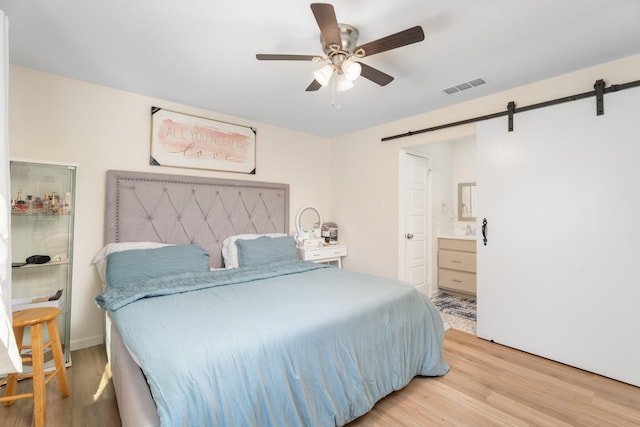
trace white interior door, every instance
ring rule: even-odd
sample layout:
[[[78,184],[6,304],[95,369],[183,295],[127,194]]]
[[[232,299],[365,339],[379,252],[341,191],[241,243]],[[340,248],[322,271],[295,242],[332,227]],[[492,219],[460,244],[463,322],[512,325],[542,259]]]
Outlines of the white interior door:
[[[404,237],[404,279],[429,296],[431,292],[428,276],[430,278],[429,255],[430,228],[428,224],[428,182],[429,166],[428,159],[405,153],[402,162],[402,167],[405,184],[404,189],[404,222],[405,226]]]
[[[640,280],[637,266],[640,261],[640,199],[638,188],[640,181],[640,89],[635,88],[605,95],[605,116],[595,116],[595,98],[553,106],[515,115],[513,132],[507,132],[507,118],[478,123],[478,220],[487,219],[487,246],[478,238],[478,336],[606,376],[640,386],[640,343],[636,331],[640,322]]]

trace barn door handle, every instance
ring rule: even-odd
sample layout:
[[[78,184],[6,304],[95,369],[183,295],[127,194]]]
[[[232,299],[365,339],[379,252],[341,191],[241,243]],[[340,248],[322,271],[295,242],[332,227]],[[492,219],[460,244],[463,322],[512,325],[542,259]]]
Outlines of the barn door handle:
[[[482,222],[482,226],[481,231],[482,229],[483,243],[485,247],[487,244],[487,219],[485,218],[483,218]]]
[[[405,235],[406,239],[410,240],[413,239],[414,235],[410,233],[408,233]]]

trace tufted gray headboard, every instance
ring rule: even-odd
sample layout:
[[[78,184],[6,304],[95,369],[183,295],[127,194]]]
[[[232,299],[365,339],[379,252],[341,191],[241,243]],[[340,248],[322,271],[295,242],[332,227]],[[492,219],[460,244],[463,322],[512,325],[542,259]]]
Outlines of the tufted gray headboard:
[[[109,170],[107,174],[105,243],[143,241],[201,245],[210,255],[210,267],[221,267],[223,263],[221,252],[223,240],[231,235],[260,233],[289,232],[289,185],[285,184],[137,172]]]

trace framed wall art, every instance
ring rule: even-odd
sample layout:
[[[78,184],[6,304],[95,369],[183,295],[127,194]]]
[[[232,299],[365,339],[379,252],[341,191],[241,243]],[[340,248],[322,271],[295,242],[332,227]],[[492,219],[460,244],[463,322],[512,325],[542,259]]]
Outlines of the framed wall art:
[[[150,165],[203,169],[255,174],[256,130],[251,128],[180,113],[163,109],[158,107],[151,107],[151,152]]]

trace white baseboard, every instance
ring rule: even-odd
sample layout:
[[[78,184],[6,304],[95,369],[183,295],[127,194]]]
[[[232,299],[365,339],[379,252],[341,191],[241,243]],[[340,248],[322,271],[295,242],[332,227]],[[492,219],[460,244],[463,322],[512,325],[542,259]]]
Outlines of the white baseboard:
[[[97,335],[99,336],[88,337],[76,340],[71,340],[70,345],[71,351],[77,350],[94,346],[100,345],[104,343],[104,335]]]

